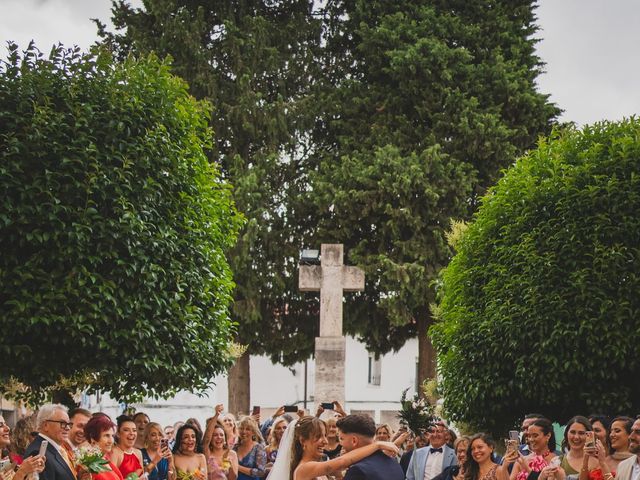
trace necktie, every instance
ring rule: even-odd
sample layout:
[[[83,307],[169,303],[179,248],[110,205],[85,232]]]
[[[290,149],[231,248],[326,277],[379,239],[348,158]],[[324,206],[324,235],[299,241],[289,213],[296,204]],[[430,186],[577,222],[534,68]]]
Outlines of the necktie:
[[[440,447],[441,448],[435,448],[431,447],[430,449],[430,453],[434,453],[437,452],[442,453],[443,451],[444,450]]]
[[[75,467],[69,456],[69,455],[64,446],[62,446],[59,451],[63,459],[68,466],[72,473],[75,479],[76,478],[77,478]]]

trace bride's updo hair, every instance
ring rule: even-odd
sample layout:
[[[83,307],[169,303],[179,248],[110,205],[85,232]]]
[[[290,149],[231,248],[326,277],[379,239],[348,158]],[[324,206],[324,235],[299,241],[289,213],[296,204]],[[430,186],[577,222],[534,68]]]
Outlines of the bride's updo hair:
[[[301,460],[303,455],[303,447],[301,441],[311,439],[316,440],[326,433],[326,425],[324,421],[314,416],[304,416],[296,423],[294,432],[295,436],[295,440],[292,445],[290,479],[293,480],[293,475]]]

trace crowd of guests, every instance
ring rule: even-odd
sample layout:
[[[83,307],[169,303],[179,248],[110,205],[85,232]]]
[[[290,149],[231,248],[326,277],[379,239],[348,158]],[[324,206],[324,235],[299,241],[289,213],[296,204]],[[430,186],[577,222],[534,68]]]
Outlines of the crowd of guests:
[[[377,479],[394,480],[619,480],[640,480],[640,421],[622,415],[611,419],[603,415],[575,416],[567,422],[562,441],[557,445],[552,422],[538,414],[526,414],[519,432],[512,432],[499,456],[495,442],[488,434],[480,433],[470,436],[459,436],[443,422],[438,422],[427,431],[414,433],[402,426],[396,433],[389,424],[375,425],[371,417],[364,415],[348,415],[337,401],[331,411],[319,406],[314,417],[303,412],[285,413],[283,406],[262,423],[259,413],[237,419],[218,404],[203,428],[194,418],[163,427],[142,412],[113,419],[103,413],[92,413],[83,409],[68,410],[62,404],[43,405],[36,414],[18,421],[12,430],[0,416],[1,480],[258,480],[266,477],[271,480]],[[86,463],[86,451],[99,453],[104,460],[99,471],[94,471]]]

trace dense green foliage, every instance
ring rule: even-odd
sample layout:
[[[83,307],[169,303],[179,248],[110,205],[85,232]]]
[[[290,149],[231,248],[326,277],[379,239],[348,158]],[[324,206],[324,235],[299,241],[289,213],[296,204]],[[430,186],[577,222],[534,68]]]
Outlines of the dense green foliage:
[[[640,407],[640,360],[635,352],[640,341],[640,219],[640,121],[634,119],[617,123],[600,123],[580,131],[566,130],[540,142],[537,149],[524,156],[484,198],[477,215],[457,246],[458,252],[443,273],[443,289],[438,309],[440,320],[431,330],[438,349],[446,409],[450,417],[503,435],[525,411],[537,411],[561,422],[576,414],[636,412]]]
[[[534,86],[541,65],[534,53],[534,15],[531,1],[452,2],[448,1],[358,1],[333,3],[332,17],[343,19],[339,29],[330,33],[326,50],[335,61],[328,64],[328,84],[336,86],[322,91],[321,126],[315,132],[320,169],[314,181],[318,211],[327,213],[320,222],[320,238],[344,242],[352,262],[365,267],[368,288],[355,305],[347,305],[348,330],[360,334],[376,352],[398,347],[418,330],[422,340],[431,319],[428,304],[433,301],[432,282],[451,255],[443,236],[451,218],[468,218],[475,207],[477,196],[496,180],[500,171],[536,142],[538,135],[548,132],[557,110]],[[434,375],[432,359],[424,358],[430,345],[421,345],[420,376]]]
[[[0,300],[2,323],[0,383],[6,389],[23,383],[26,395],[39,401],[51,385],[106,390],[116,398],[132,400],[144,396],[167,395],[179,389],[204,390],[213,376],[227,369],[233,330],[228,311],[233,285],[225,251],[234,245],[240,220],[232,201],[230,188],[202,150],[212,142],[207,120],[210,106],[189,97],[185,82],[169,73],[169,66],[153,57],[114,63],[110,54],[82,54],[57,48],[46,59],[31,47],[21,56],[13,45],[8,59],[0,68]]]
[[[187,80],[193,95],[210,100],[213,105],[212,125],[216,135],[213,158],[220,161],[224,173],[234,186],[234,201],[248,219],[229,258],[237,287],[234,292],[233,318],[239,323],[238,332],[239,341],[248,346],[251,354],[268,354],[275,361],[291,364],[310,356],[318,330],[316,314],[318,307],[317,298],[299,293],[297,286],[297,259],[315,219],[302,203],[308,183],[303,162],[309,148],[305,143],[311,120],[311,90],[316,67],[313,50],[319,43],[319,24],[310,14],[311,2],[302,2],[145,0],[143,9],[134,9],[122,1],[114,2],[113,22],[123,33],[111,34],[101,29],[104,42],[125,59],[128,53],[157,52],[160,56],[171,55],[175,73]]]
[[[196,96],[213,100],[213,122],[224,171],[236,188],[235,201],[249,219],[231,256],[237,284],[234,318],[240,323],[239,338],[253,354],[266,353],[274,360],[289,363],[307,358],[313,352],[313,338],[317,333],[317,300],[297,292],[297,254],[300,248],[330,242],[344,243],[348,263],[361,265],[367,273],[366,290],[345,304],[345,330],[362,338],[370,350],[381,354],[400,347],[420,330],[425,340],[430,317],[428,306],[434,295],[428,285],[451,256],[443,236],[451,217],[467,217],[475,207],[477,197],[515,157],[534,145],[539,134],[547,133],[557,110],[534,87],[541,63],[533,53],[535,28],[532,2],[370,1],[227,1],[145,0],[143,9],[133,9],[122,1],[114,2],[115,35],[101,30],[106,44],[121,54],[152,51],[173,56],[176,72],[186,78]]]

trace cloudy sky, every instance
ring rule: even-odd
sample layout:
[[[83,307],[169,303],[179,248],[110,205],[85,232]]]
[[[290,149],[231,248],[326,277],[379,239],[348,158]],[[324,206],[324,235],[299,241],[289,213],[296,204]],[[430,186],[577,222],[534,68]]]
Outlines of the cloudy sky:
[[[540,91],[551,94],[552,100],[565,110],[562,120],[575,122],[582,125],[605,119],[617,120],[640,112],[640,89],[638,83],[640,70],[640,0],[540,0],[537,12],[539,29],[538,55],[546,62],[546,73],[539,78]],[[96,40],[96,28],[89,18],[98,18],[106,22],[110,15],[111,0],[0,0],[0,39],[5,46],[7,40],[13,40],[25,47],[32,38],[41,50],[47,51],[53,43],[60,41],[67,46],[76,44],[85,49]],[[141,5],[141,0],[133,0],[134,5]],[[5,57],[5,48],[0,56]]]

